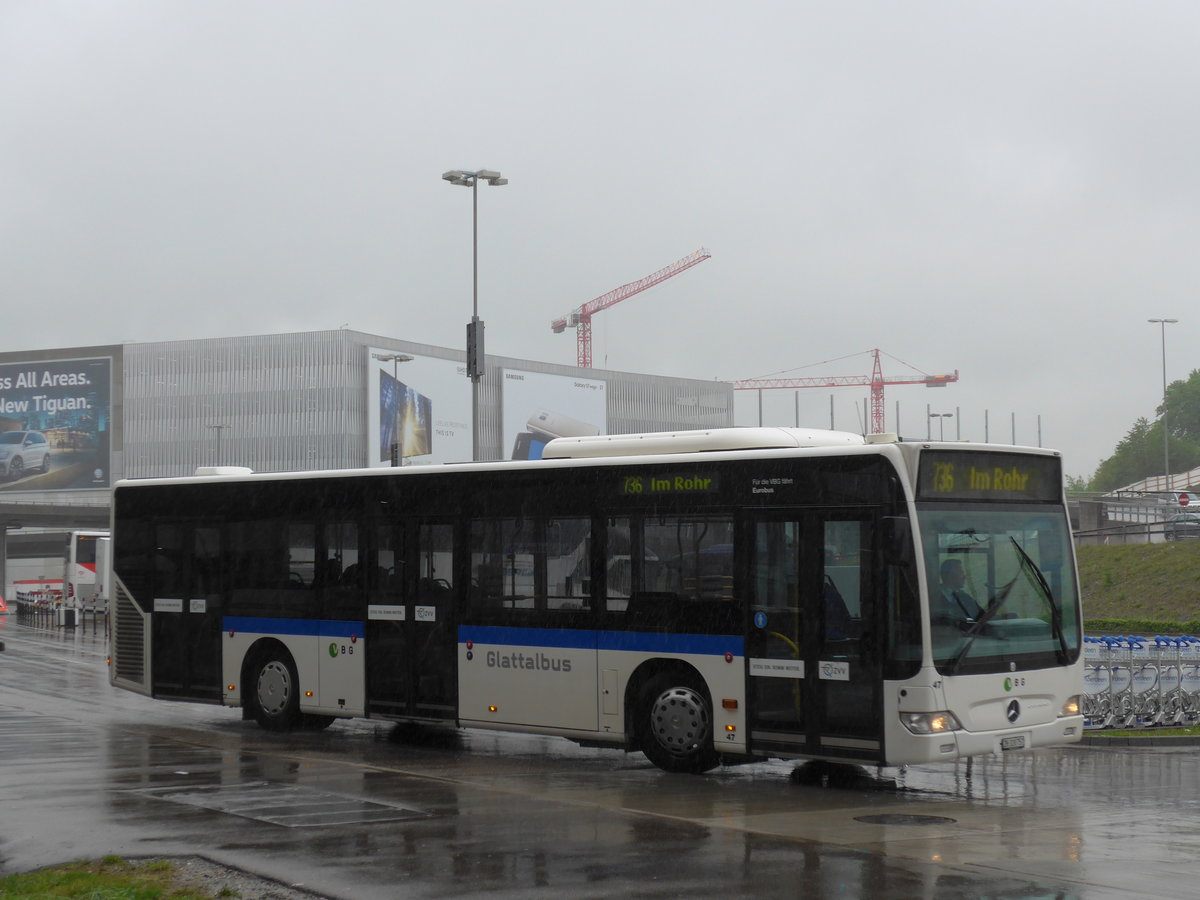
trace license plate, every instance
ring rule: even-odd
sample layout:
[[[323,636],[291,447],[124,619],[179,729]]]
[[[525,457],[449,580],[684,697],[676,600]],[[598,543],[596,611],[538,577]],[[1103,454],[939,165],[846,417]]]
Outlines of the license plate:
[[[1002,751],[1016,750],[1025,748],[1025,736],[1018,735],[1002,738],[1000,743],[1000,747]]]

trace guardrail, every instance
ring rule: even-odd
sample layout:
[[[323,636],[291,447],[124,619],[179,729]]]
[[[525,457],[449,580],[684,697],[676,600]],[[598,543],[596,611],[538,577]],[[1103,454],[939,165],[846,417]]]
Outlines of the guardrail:
[[[1188,635],[1147,637],[1131,635],[1127,636],[1084,637],[1085,670],[1082,703],[1086,729],[1097,730],[1113,728],[1130,729],[1195,725],[1200,723],[1200,638]]]

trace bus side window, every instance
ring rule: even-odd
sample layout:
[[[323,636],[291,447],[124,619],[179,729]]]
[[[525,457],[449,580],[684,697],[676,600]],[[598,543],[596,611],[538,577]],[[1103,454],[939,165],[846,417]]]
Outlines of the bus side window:
[[[195,597],[203,597],[211,603],[218,601],[221,588],[219,574],[221,569],[220,562],[220,529],[216,527],[196,527],[193,542],[194,546],[192,576],[192,592]]]
[[[155,596],[162,598],[182,598],[187,591],[183,581],[183,560],[185,552],[183,545],[183,530],[180,525],[160,523],[156,527],[155,544]]]
[[[275,615],[305,618],[312,615],[315,608],[313,586],[315,571],[315,526],[312,522],[281,519],[254,519],[230,523],[229,530],[232,561],[230,614],[250,616]]]
[[[327,522],[324,528],[324,552],[326,557],[324,571],[324,618],[351,619],[360,617],[365,578],[360,560],[359,541],[359,530],[356,523],[344,521]]]
[[[823,632],[825,641],[838,641],[859,638],[861,631],[862,600],[861,595],[861,548],[863,540],[863,524],[857,521],[826,521],[824,529],[823,574],[822,578]]]
[[[740,630],[740,617],[733,593],[733,522],[731,517],[666,516],[647,517],[634,533],[642,537],[643,543],[633,542],[635,567],[628,608],[628,627],[679,630],[695,633],[733,633]]]
[[[604,586],[605,594],[605,609],[610,612],[624,613],[628,607],[630,597],[634,589],[635,574],[634,557],[634,522],[628,517],[608,518],[606,529]],[[638,576],[641,571],[641,558],[638,562]],[[639,539],[636,546],[641,550],[641,543]]]
[[[534,544],[532,523],[519,519],[478,519],[471,523],[471,574],[472,588],[469,607],[472,612],[491,612],[503,610],[533,609],[535,604]]]
[[[374,523],[373,558],[368,558],[368,570],[364,573],[367,578],[366,586],[372,598],[372,602],[393,602],[403,594],[403,579],[405,564],[403,557],[403,531],[401,526],[386,521]],[[370,565],[374,566],[373,574],[370,570]]]
[[[591,553],[591,520],[587,518],[553,518],[546,521],[540,565],[545,567],[546,595],[547,610],[575,611],[589,609],[591,605],[590,557]]]

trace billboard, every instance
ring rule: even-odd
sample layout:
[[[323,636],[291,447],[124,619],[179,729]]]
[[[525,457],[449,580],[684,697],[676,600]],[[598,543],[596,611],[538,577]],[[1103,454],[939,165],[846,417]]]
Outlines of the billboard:
[[[112,361],[111,357],[70,360],[49,360],[0,364],[0,488],[1,492],[100,489],[110,487],[111,387]]]
[[[556,437],[583,436],[607,433],[607,398],[605,382],[570,376],[507,369],[502,371],[502,450],[509,459],[540,459],[545,443]]]
[[[387,359],[398,352],[368,347],[368,467],[390,466],[393,444],[403,464],[427,464],[468,461],[472,459],[471,416],[471,383],[466,376],[464,363],[440,358],[413,356],[407,361]]]

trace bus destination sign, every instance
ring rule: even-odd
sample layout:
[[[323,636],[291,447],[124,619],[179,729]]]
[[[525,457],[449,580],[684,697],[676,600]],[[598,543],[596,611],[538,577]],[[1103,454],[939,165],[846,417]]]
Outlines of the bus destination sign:
[[[624,496],[669,495],[688,495],[714,493],[719,490],[719,478],[713,473],[699,473],[695,472],[679,473],[667,472],[648,472],[644,474],[631,474],[621,477],[620,493]]]
[[[925,450],[921,456],[917,489],[918,498],[925,500],[993,500],[1054,502],[1062,498],[1061,463],[1057,457],[1004,453],[943,450]]]

